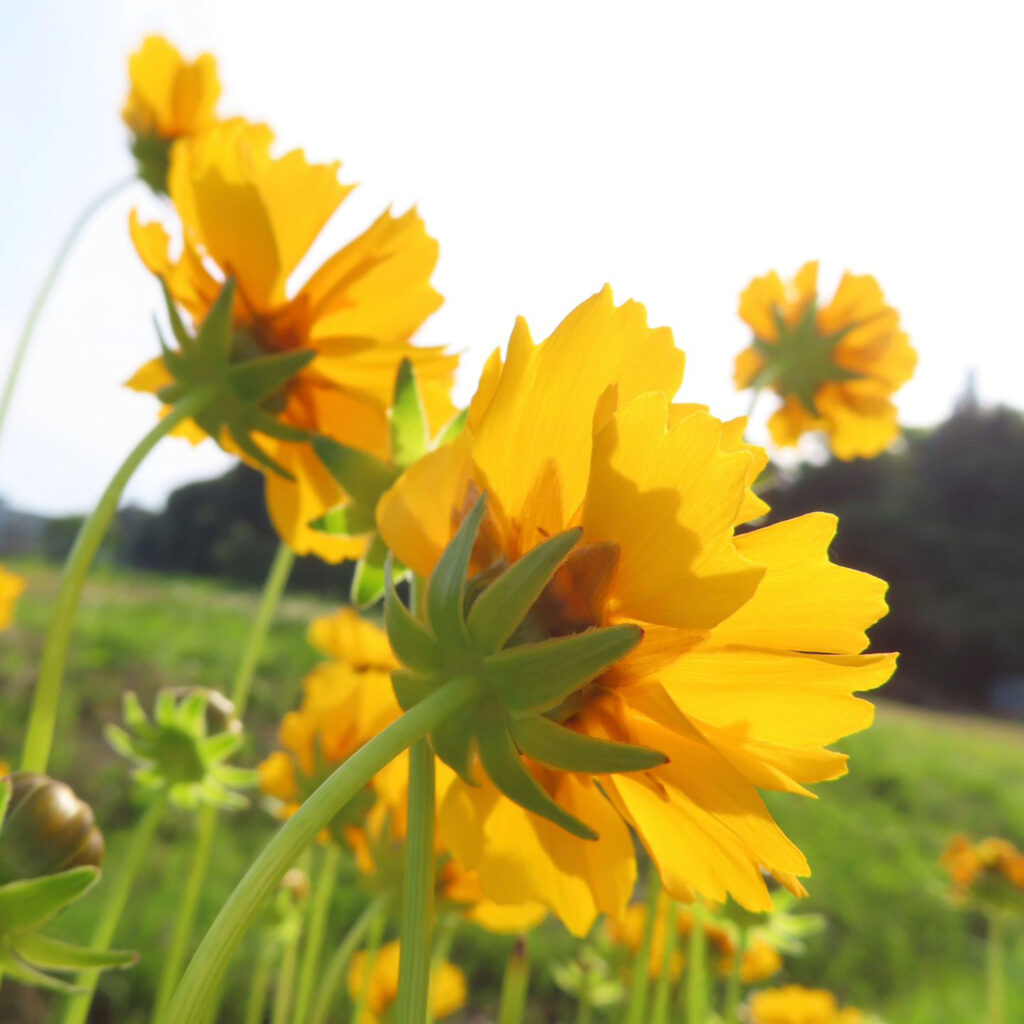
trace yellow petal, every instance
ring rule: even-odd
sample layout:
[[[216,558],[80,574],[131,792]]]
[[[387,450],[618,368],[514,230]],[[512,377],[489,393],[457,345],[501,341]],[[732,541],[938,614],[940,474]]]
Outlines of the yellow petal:
[[[782,304],[785,298],[785,288],[781,279],[776,271],[772,271],[765,276],[754,278],[740,296],[738,312],[741,319],[749,325],[757,337],[766,341],[774,341],[777,337],[777,330],[774,317],[774,310]]]
[[[13,621],[16,602],[27,586],[27,582],[24,578],[10,572],[0,565],[0,630],[8,628]]]
[[[400,667],[390,647],[386,632],[347,605],[331,615],[316,617],[310,626],[309,637],[311,643],[330,657],[348,664],[356,669],[375,668],[390,670]]]

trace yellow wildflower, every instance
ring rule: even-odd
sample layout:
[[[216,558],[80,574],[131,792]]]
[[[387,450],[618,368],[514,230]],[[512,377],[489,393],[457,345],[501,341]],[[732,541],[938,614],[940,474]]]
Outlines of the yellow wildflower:
[[[1002,902],[1001,897],[1014,895],[1013,890],[1019,890],[1018,896],[1024,893],[1024,854],[1010,841],[1002,838],[990,837],[975,843],[965,836],[960,835],[953,838],[942,857],[942,863],[950,873],[953,884],[953,898],[959,902],[966,902],[975,897],[986,903],[993,901]]]
[[[899,323],[899,313],[887,304],[877,281],[869,275],[845,274],[830,304],[818,306],[817,262],[808,262],[790,282],[784,282],[775,271],[753,280],[740,297],[739,315],[754,331],[754,341],[736,360],[735,380],[737,388],[770,386],[784,401],[768,422],[775,444],[793,446],[806,431],[824,431],[837,458],[873,457],[883,451],[899,434],[896,409],[890,396],[913,375],[917,357]]]
[[[242,454],[263,469],[269,461],[284,472],[266,473],[268,511],[279,533],[299,554],[314,553],[330,561],[362,555],[367,541],[311,530],[309,524],[346,497],[306,440],[282,438],[282,431],[323,435],[386,460],[389,452],[389,410],[400,365],[407,358],[415,367],[429,422],[439,428],[454,412],[448,393],[457,359],[438,348],[413,347],[409,338],[442,301],[430,283],[439,250],[414,209],[397,217],[386,211],[367,231],[327,260],[295,293],[289,293],[289,281],[318,234],[351,190],[337,181],[338,164],[311,164],[299,150],[272,157],[270,129],[238,120],[221,123],[199,136],[179,141],[171,155],[169,194],[181,219],[184,246],[176,260],[170,257],[168,235],[158,223],[143,224],[133,213],[132,236],[142,259],[196,323],[205,318],[228,276],[236,282],[233,353],[237,358],[307,350],[313,359],[260,408],[275,421],[274,436],[255,431]],[[162,356],[139,369],[129,386],[155,393],[173,382]],[[239,437],[216,437],[228,450],[238,451]],[[188,435],[200,440],[203,432],[190,423]]]
[[[872,707],[852,692],[881,685],[893,671],[894,656],[858,654],[866,645],[865,628],[885,612],[883,582],[828,562],[835,517],[816,513],[739,535],[735,529],[766,510],[750,489],[767,456],[743,443],[744,420],[721,423],[700,406],[672,404],[685,361],[667,329],[649,329],[643,307],[631,301],[617,308],[608,288],[573,311],[544,344],[534,345],[522,320],[515,327],[504,364],[496,352],[487,364],[461,439],[412,465],[378,504],[378,527],[395,556],[421,576],[429,575],[476,495],[488,493],[487,513],[479,532],[470,573],[493,574],[556,533],[580,526],[583,535],[527,616],[519,634],[529,640],[575,634],[595,626],[636,623],[644,631],[640,646],[547,714],[549,720],[590,737],[623,741],[662,752],[668,762],[649,771],[594,776],[523,760],[547,795],[599,836],[596,841],[578,837],[506,797],[482,771],[475,787],[456,777],[447,789],[438,818],[445,843],[462,863],[477,870],[483,890],[496,902],[542,901],[576,934],[584,934],[600,911],[619,917],[635,887],[636,867],[630,825],[654,858],[669,895],[687,901],[696,893],[721,902],[729,893],[750,910],[767,910],[773,905],[761,869],[802,893],[795,876],[810,873],[804,856],[776,825],[756,789],[808,794],[804,784],[842,776],[847,758],[826,745],[871,723]]]
[[[762,936],[754,935],[743,953],[740,968],[740,979],[744,985],[752,985],[772,977],[780,972],[784,964],[780,953]],[[732,972],[734,963],[735,950],[734,948],[721,957],[718,963],[718,973],[727,978]]]
[[[3,565],[0,565],[0,630],[7,629],[14,620],[14,612],[17,601],[27,585],[27,581],[23,578],[6,570]]]
[[[348,979],[349,993],[354,1001],[360,998],[368,981],[368,989],[365,1015],[355,1024],[379,1024],[397,998],[400,956],[400,943],[396,941],[385,944],[380,948],[367,979],[369,960],[366,950],[355,955],[349,968]],[[430,1014],[435,1019],[442,1019],[456,1012],[465,1004],[467,995],[467,981],[461,970],[451,963],[444,962],[432,968],[430,984]]]
[[[755,994],[750,1001],[750,1007],[752,1024],[859,1024],[864,1020],[862,1012],[854,1008],[841,1009],[834,995],[826,990],[805,988],[797,984],[784,987],[764,990]]]
[[[608,932],[611,939],[636,954],[641,946],[648,916],[648,907],[643,904],[631,904],[618,920],[608,920]],[[654,925],[652,930],[651,949],[648,965],[648,978],[653,979],[660,977],[663,969],[666,939],[668,934],[667,924],[671,901],[662,891],[657,900]],[[671,978],[676,981],[681,976],[685,963],[682,953],[677,950],[670,959],[669,972]]]

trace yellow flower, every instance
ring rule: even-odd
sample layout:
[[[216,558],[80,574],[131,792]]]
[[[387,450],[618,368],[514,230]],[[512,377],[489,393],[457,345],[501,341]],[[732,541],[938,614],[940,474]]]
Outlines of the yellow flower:
[[[634,888],[636,869],[630,825],[656,862],[669,895],[685,901],[697,893],[722,902],[728,892],[752,911],[772,907],[762,869],[802,894],[795,876],[810,873],[804,856],[771,819],[757,788],[808,794],[804,785],[842,776],[847,758],[825,746],[871,724],[872,706],[851,694],[883,684],[893,670],[894,656],[857,654],[866,646],[865,627],[885,613],[883,582],[828,562],[835,518],[818,513],[737,535],[735,528],[765,511],[750,487],[767,456],[742,442],[743,420],[722,424],[700,406],[670,404],[681,380],[684,359],[667,329],[649,329],[643,307],[631,301],[617,308],[608,288],[573,311],[546,342],[535,346],[523,320],[514,329],[504,364],[496,353],[487,364],[461,439],[412,466],[378,504],[378,527],[396,557],[423,577],[430,573],[477,493],[488,492],[487,514],[477,540],[471,573],[493,573],[560,531],[581,526],[582,538],[537,601],[519,632],[531,641],[617,623],[639,623],[644,633],[639,647],[548,714],[564,726],[592,737],[625,741],[662,752],[668,763],[646,772],[591,776],[524,761],[549,796],[600,836],[595,842],[579,838],[507,798],[482,771],[476,787],[454,778],[438,814],[444,842],[461,862],[477,870],[482,888],[495,902],[544,902],[577,934],[585,934],[599,912],[620,916]]]
[[[835,996],[826,990],[804,988],[798,985],[791,985],[779,988],[764,990],[755,994],[750,1001],[752,1024],[859,1024],[863,1019],[862,1013],[854,1008],[840,1009]]]
[[[207,314],[228,275],[236,281],[233,357],[311,351],[312,361],[261,407],[280,429],[326,436],[384,459],[389,453],[389,411],[399,367],[405,358],[413,362],[430,423],[439,428],[454,412],[448,395],[456,360],[438,348],[414,347],[409,340],[442,299],[429,282],[439,251],[414,209],[397,217],[386,211],[366,232],[328,259],[297,291],[289,292],[290,279],[318,234],[351,190],[337,181],[338,164],[310,164],[300,151],[271,156],[272,133],[265,127],[234,119],[175,145],[171,158],[169,192],[182,222],[183,248],[176,260],[170,257],[168,235],[158,223],[142,224],[133,213],[131,234],[148,269],[163,278],[172,296],[197,323]],[[362,555],[367,541],[315,531],[307,525],[346,497],[307,442],[254,432],[258,469],[269,459],[294,478],[268,471],[266,481],[268,509],[279,534],[300,554],[313,553],[331,561]],[[129,384],[140,391],[157,392],[173,381],[162,357],[143,366]],[[224,447],[238,452],[239,438],[216,437]],[[193,423],[187,432],[196,441],[204,435]]]
[[[783,964],[781,954],[762,936],[753,936],[748,947],[744,950],[740,967],[740,979],[744,985],[752,985],[772,977],[781,971]],[[718,965],[718,974],[727,977],[732,973],[735,953],[734,948],[720,958]]]
[[[28,583],[24,578],[9,572],[0,564],[0,630],[7,629],[13,622],[16,603]]]
[[[631,904],[619,919],[608,921],[608,932],[611,939],[636,954],[640,948],[646,926],[648,907],[643,904]],[[651,942],[651,950],[648,965],[648,978],[653,979],[660,977],[663,969],[666,939],[668,933],[667,924],[671,901],[663,891],[658,898]],[[685,958],[678,950],[670,958],[669,973],[672,980],[678,980],[684,970]],[[679,934],[684,932],[679,928]]]
[[[961,903],[976,899],[983,903],[1004,902],[1004,897],[1016,895],[1006,890],[1007,885],[1013,890],[1019,890],[1017,897],[1024,892],[1024,855],[1011,841],[993,836],[974,844],[965,836],[960,835],[953,838],[940,860],[952,877],[954,899]]]
[[[369,977],[365,1015],[355,1024],[379,1024],[397,998],[400,956],[400,944],[396,941],[381,946]],[[433,1018],[442,1019],[456,1012],[465,1004],[467,995],[466,978],[460,969],[447,961],[432,969],[430,985],[430,1010]],[[367,982],[369,957],[365,950],[353,957],[348,974],[348,987],[351,998],[358,1001]]]
[[[784,282],[775,271],[753,280],[740,297],[739,315],[754,331],[754,341],[736,360],[735,381],[737,388],[770,386],[784,401],[768,422],[772,437],[781,446],[794,445],[807,431],[824,431],[834,454],[842,460],[879,455],[899,434],[897,411],[890,396],[913,375],[917,357],[899,323],[899,313],[887,304],[876,280],[868,275],[845,274],[830,304],[819,307],[817,289],[818,262],[808,262],[790,282]]]

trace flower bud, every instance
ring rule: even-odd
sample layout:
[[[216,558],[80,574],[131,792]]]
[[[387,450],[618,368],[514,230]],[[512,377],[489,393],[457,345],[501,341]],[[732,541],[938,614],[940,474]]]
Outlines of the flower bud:
[[[105,852],[104,843],[90,806],[78,798],[69,786],[42,774],[19,772],[10,776],[11,796],[0,834],[0,884],[19,879],[55,874],[76,867],[101,866]]]

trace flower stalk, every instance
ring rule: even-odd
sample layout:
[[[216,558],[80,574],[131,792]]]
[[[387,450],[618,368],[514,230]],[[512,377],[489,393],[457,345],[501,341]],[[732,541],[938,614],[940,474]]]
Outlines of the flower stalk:
[[[329,843],[324,850],[321,866],[313,890],[313,900],[310,912],[295,1003],[294,1020],[301,1022],[306,1021],[313,998],[315,982],[319,972],[328,915],[337,879],[340,857],[340,850],[336,843]]]
[[[49,759],[74,620],[85,580],[113,519],[125,487],[137,468],[159,441],[210,403],[217,394],[215,387],[201,387],[181,399],[171,412],[152,428],[130,453],[109,483],[92,514],[83,522],[64,568],[43,651],[23,753],[22,770],[44,773]]]
[[[699,899],[691,905],[692,926],[689,937],[687,965],[687,989],[686,993],[687,1015],[687,1024],[705,1024],[707,1016],[707,980],[706,975],[707,943],[703,920],[703,909]]]
[[[666,933],[661,968],[655,989],[655,994],[651,1017],[652,1024],[669,1024],[670,1016],[671,997],[673,989],[671,973],[672,960],[676,953],[678,936],[678,904],[673,901],[670,905],[666,917]],[[653,913],[649,913],[649,918],[656,916],[656,904]],[[704,1017],[699,1020],[704,1024]]]
[[[499,1008],[498,1024],[523,1024],[529,980],[530,963],[527,951],[525,936],[520,936],[510,953],[506,963]]]
[[[996,911],[988,914],[988,930],[986,952],[987,1024],[1005,1024],[1006,1016],[1006,980],[1004,918],[1000,912]]]
[[[658,898],[661,887],[660,876],[653,862],[649,866],[645,896],[645,906],[646,910],[642,940],[635,959],[631,984],[630,1000],[625,1024],[644,1024],[649,984],[649,969],[657,910]]]
[[[740,928],[730,972],[726,981],[723,1012],[724,1024],[738,1024],[739,1018],[739,1010],[742,994],[742,975],[743,961],[747,948],[749,937],[747,928]]]

